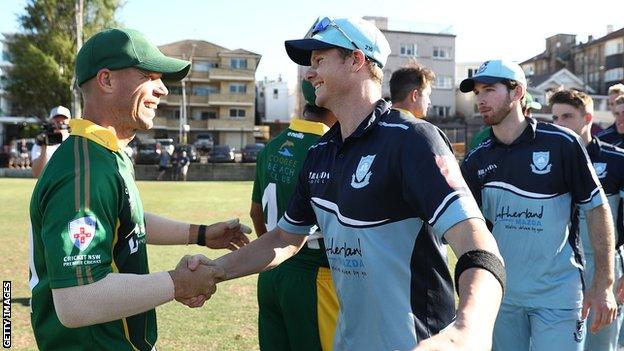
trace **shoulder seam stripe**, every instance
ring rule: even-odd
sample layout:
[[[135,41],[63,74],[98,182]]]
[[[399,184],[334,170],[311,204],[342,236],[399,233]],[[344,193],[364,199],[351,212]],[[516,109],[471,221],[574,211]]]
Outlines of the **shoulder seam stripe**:
[[[84,203],[85,209],[90,209],[90,164],[88,146],[88,142],[86,138],[83,138],[83,155],[85,171],[84,172]]]
[[[602,151],[606,153],[607,153],[619,156],[624,157],[624,153],[622,152],[621,152],[610,150],[603,149]]]
[[[562,136],[569,140],[571,142],[575,141],[569,136],[562,132],[553,131],[549,131],[538,129],[535,131],[549,134],[553,134]]]
[[[75,194],[74,198],[74,202],[76,212],[80,211],[80,193],[81,189],[80,184],[80,158],[78,141],[76,139],[74,142],[74,153],[75,171],[74,180],[75,184],[74,189]]]

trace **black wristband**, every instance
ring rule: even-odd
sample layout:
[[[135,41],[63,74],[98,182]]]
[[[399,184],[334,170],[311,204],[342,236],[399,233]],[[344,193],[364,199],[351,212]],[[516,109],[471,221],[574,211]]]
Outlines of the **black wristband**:
[[[459,296],[459,278],[464,271],[471,268],[481,268],[490,272],[499,282],[504,293],[506,282],[506,277],[505,268],[501,260],[497,256],[490,252],[483,250],[474,250],[464,253],[458,260],[455,269],[455,282],[456,290]]]
[[[197,245],[202,246],[206,246],[206,229],[207,229],[206,225],[199,225],[198,232],[197,241]]]

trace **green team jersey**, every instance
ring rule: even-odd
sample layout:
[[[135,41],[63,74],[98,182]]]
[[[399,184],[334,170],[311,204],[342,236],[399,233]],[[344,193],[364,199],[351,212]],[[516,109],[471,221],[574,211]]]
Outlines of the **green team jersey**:
[[[299,174],[309,149],[328,129],[325,124],[298,119],[293,119],[289,127],[269,142],[257,157],[256,172],[252,196],[252,202],[262,204],[266,226],[269,231],[276,227],[278,221],[286,211],[291,198],[295,190]],[[315,240],[316,235],[312,235],[305,246],[293,257],[287,261],[296,261],[316,267],[320,266],[329,267],[322,240]]]
[[[51,290],[88,284],[96,282],[112,272],[118,273],[149,274],[147,257],[144,215],[142,203],[135,182],[132,162],[118,145],[116,138],[112,132],[87,120],[71,120],[72,135],[63,142],[47,164],[34,189],[30,205],[31,232],[30,263],[30,287],[32,292],[31,309],[31,321],[38,347],[43,350],[151,350],[157,339],[157,331],[155,310],[114,321],[85,327],[70,329],[60,323],[55,310]]]

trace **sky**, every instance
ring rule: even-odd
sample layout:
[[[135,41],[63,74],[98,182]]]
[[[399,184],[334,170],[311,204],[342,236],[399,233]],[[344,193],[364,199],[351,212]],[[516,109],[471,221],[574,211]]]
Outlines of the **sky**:
[[[296,79],[296,65],[289,60],[284,49],[284,40],[300,39],[318,16],[347,17],[378,16],[389,17],[389,30],[401,30],[456,34],[455,62],[481,62],[489,59],[502,58],[521,62],[542,52],[545,48],[545,38],[558,33],[577,34],[577,41],[586,42],[589,34],[597,38],[606,34],[607,25],[612,24],[615,30],[624,27],[624,4],[618,1],[602,0],[566,5],[561,1],[527,0],[515,2],[506,1],[392,0],[325,0],[303,1],[263,0],[185,0],[167,1],[145,0],[125,0],[125,5],[118,11],[117,18],[125,27],[134,28],[144,33],[157,45],[188,39],[204,40],[231,49],[241,48],[263,55],[256,73],[256,79],[276,79],[281,75],[292,87]],[[17,16],[24,13],[25,0],[0,0],[0,33],[20,32]]]

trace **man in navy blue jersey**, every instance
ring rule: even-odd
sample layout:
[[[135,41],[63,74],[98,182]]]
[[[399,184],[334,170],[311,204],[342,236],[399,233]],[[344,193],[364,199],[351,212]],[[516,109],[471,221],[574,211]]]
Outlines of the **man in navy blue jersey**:
[[[619,97],[624,96],[624,84],[619,83],[609,87],[608,92],[609,101],[608,101],[610,110],[614,116],[615,120],[613,124],[598,134],[596,135],[599,139],[615,146],[622,147],[624,143],[624,115],[621,116],[616,110],[616,101]]]
[[[618,236],[616,242],[614,261],[614,275],[617,282],[622,277],[623,263],[621,252],[622,236],[622,199],[624,195],[624,150],[603,142],[591,136],[591,129],[594,111],[592,99],[585,93],[573,90],[562,90],[554,93],[550,98],[554,124],[568,128],[579,135],[585,146],[593,166],[607,196],[611,210],[612,218],[616,226]],[[591,333],[587,335],[585,342],[585,350],[616,351],[618,335],[622,320],[622,314],[618,312],[618,318],[595,334]],[[585,277],[587,286],[592,284],[594,272],[594,253],[589,236],[587,223],[583,211],[579,215],[579,229],[585,257]],[[591,324],[593,320],[593,314],[590,314],[587,324]]]
[[[311,227],[316,224],[322,229],[328,259],[340,306],[333,350],[486,350],[490,348],[492,330],[504,286],[504,267],[494,240],[466,184],[446,138],[439,128],[394,109],[381,96],[383,69],[390,51],[389,44],[381,32],[372,23],[359,19],[338,19],[324,18],[316,23],[308,39],[286,41],[286,51],[294,62],[309,67],[305,76],[315,88],[316,104],[332,111],[339,121],[310,148],[289,206],[276,227],[233,255],[228,254],[212,262],[199,256],[203,263],[221,265],[229,279],[269,269],[295,254],[304,244]],[[446,264],[446,247],[443,242],[449,243],[459,258],[455,273],[460,301],[456,311],[451,277]]]
[[[484,62],[474,76],[461,82],[460,90],[465,93],[472,92],[476,94],[478,108],[486,124],[493,126],[491,135],[467,155],[462,165],[463,174],[492,230],[506,264],[508,287],[495,324],[493,350],[583,350],[584,321],[590,308],[594,316],[590,331],[594,332],[614,321],[616,306],[612,290],[614,278],[613,272],[614,240],[613,226],[606,198],[579,138],[566,129],[537,121],[522,114],[521,101],[526,91],[526,79],[522,70],[517,64],[502,60],[493,60]],[[582,255],[578,235],[578,221],[575,217],[574,207],[585,212],[589,229],[589,235],[595,254],[595,275],[591,286],[584,287]]]

